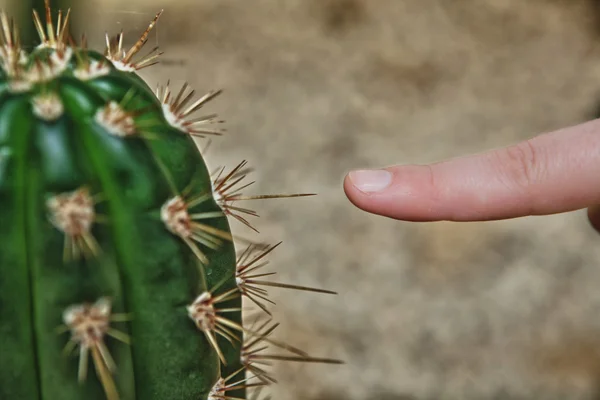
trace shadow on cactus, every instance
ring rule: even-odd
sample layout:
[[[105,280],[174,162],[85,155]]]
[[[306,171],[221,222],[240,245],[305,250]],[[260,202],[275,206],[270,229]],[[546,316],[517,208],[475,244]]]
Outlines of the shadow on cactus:
[[[193,138],[223,134],[216,116],[197,113],[220,92],[212,92],[198,98],[186,86],[173,93],[168,85],[153,91],[136,73],[157,61],[157,48],[144,57],[137,57],[160,13],[133,47],[124,50],[122,33],[109,41],[105,53],[88,50],[84,37],[77,45],[68,33],[69,12],[53,15],[47,2],[46,16],[33,15],[41,42],[30,54],[21,49],[17,29],[5,14],[1,14],[2,45],[0,52],[0,244],[0,339],[3,345],[0,366],[0,399],[142,399],[149,400],[258,398],[262,389],[276,381],[267,368],[275,360],[335,363],[340,361],[316,358],[271,337],[278,324],[272,322],[267,286],[330,293],[322,290],[270,281],[266,257],[275,247],[252,242],[236,256],[236,239],[231,232],[228,217],[253,228],[249,220],[257,214],[243,204],[252,200],[303,195],[247,196],[245,161],[228,172],[220,167],[211,175]],[[245,300],[262,316],[252,324],[246,324]]]

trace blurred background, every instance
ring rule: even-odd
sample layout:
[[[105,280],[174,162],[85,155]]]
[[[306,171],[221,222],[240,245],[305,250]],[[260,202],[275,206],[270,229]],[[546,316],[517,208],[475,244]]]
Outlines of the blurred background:
[[[257,202],[259,239],[284,243],[269,258],[281,281],[337,290],[338,297],[273,289],[270,294],[277,303],[278,336],[316,356],[345,359],[345,366],[276,363],[274,370],[279,383],[271,391],[277,400],[359,400],[600,399],[600,238],[589,228],[584,212],[488,223],[404,223],[366,214],[350,205],[341,188],[347,170],[401,163],[426,163],[512,144],[535,135],[594,118],[600,108],[600,2],[588,0],[132,0],[72,0],[76,35],[85,30],[92,46],[103,50],[105,31],[115,34],[124,29],[128,45],[135,41],[159,9],[166,9],[157,28],[150,36],[148,49],[158,44],[165,53],[161,63],[141,72],[150,85],[188,82],[201,93],[220,88],[225,92],[209,106],[227,121],[228,134],[213,141],[206,155],[211,166],[233,166],[245,159],[254,168],[252,193],[317,192],[318,197]],[[236,231],[248,237],[257,237],[246,228],[235,223]],[[22,2],[7,5],[17,13]]]

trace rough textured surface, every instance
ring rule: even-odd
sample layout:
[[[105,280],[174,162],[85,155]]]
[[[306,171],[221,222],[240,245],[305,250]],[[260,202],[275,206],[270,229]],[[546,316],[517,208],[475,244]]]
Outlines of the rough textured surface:
[[[154,36],[166,52],[164,64],[144,72],[150,83],[188,80],[200,91],[221,87],[226,93],[213,105],[228,121],[229,135],[213,142],[208,159],[214,166],[248,160],[257,170],[255,192],[316,191],[319,197],[259,203],[261,238],[285,243],[270,257],[282,280],[339,290],[339,297],[271,290],[278,304],[279,336],[317,355],[345,358],[345,367],[282,363],[276,375],[280,382],[273,392],[278,400],[539,399],[593,399],[600,396],[600,278],[598,238],[588,226],[583,213],[480,224],[418,224],[389,221],[357,211],[345,198],[340,183],[347,169],[399,163],[422,163],[509,144],[538,133],[586,120],[594,115],[600,87],[600,35],[597,2],[578,0],[420,0],[252,0],[243,0],[137,1],[96,0],[78,14],[89,17],[84,26],[92,42],[101,46],[104,31],[126,28],[133,40],[159,7],[167,9]]]

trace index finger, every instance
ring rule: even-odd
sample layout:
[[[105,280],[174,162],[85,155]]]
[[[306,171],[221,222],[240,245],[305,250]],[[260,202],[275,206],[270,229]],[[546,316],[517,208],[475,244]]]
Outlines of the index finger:
[[[344,182],[344,189],[350,201],[363,210],[397,219],[411,221],[479,221],[558,213],[576,210],[600,203],[600,119],[554,131],[508,147],[428,165],[416,165],[394,166],[378,170],[353,171],[348,174]]]

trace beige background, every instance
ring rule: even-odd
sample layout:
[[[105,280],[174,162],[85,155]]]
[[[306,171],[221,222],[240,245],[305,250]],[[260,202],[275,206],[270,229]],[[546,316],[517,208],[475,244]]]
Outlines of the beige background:
[[[354,208],[343,195],[341,180],[348,169],[402,163],[424,163],[510,144],[542,132],[581,122],[594,116],[600,96],[600,8],[594,0],[248,0],[133,1],[97,0],[75,4],[93,44],[101,46],[105,29],[117,33],[122,27],[133,41],[160,7],[166,11],[150,41],[165,50],[164,63],[142,72],[151,84],[188,81],[201,92],[220,87],[225,93],[209,107],[227,119],[228,134],[212,143],[208,156],[211,165],[233,165],[245,158],[256,168],[254,193],[317,191],[317,198],[259,202],[261,239],[285,242],[270,258],[282,281],[325,287],[341,292],[335,297],[277,290],[270,291],[278,304],[279,336],[315,355],[346,359],[344,367],[281,363],[275,367],[280,384],[271,391],[277,400],[540,399],[600,399],[600,240],[587,225],[584,212],[490,223],[403,223],[369,215]],[[248,237],[252,233],[236,225]]]

